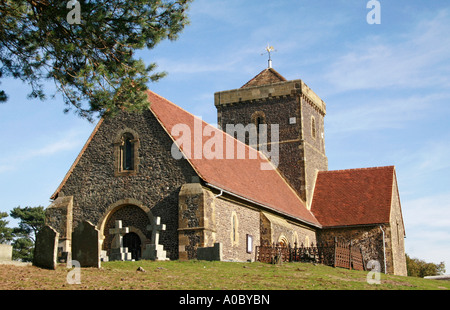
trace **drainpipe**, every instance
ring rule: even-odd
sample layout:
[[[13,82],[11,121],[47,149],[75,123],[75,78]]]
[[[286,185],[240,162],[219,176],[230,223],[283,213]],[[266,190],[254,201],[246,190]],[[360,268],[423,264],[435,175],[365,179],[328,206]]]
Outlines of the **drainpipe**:
[[[382,232],[383,236],[383,248],[384,264],[384,273],[387,274],[386,263],[386,257],[385,240],[385,233],[382,227],[382,225],[379,226],[379,227]]]
[[[215,195],[214,198],[215,198],[219,197],[223,195],[223,190],[221,189],[219,194]]]

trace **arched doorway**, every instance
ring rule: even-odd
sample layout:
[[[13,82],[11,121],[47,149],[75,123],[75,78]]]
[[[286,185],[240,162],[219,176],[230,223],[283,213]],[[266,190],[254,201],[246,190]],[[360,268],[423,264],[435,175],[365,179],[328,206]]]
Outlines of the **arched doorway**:
[[[114,228],[116,220],[122,220],[122,227],[128,227],[129,234],[123,235],[122,244],[124,247],[128,247],[133,259],[137,260],[142,258],[143,245],[151,239],[151,232],[147,230],[148,225],[150,225],[152,216],[149,209],[141,205],[137,204],[138,201],[131,199],[124,199],[110,206],[104,216],[100,221],[99,227],[100,227],[103,234],[102,245],[102,250],[106,251],[106,255],[110,255],[113,242],[117,236],[110,233],[110,229]]]
[[[141,259],[141,242],[140,238],[137,233],[131,232],[123,236],[123,246],[128,248],[128,253],[129,251],[132,255],[132,259],[137,260]]]

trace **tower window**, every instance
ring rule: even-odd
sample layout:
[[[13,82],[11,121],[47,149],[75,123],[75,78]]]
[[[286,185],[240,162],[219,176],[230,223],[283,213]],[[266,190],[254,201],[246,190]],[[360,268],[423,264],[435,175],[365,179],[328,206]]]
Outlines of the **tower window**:
[[[258,148],[259,141],[266,135],[267,135],[267,126],[263,126],[261,125],[266,125],[266,117],[263,111],[257,111],[252,114],[251,119],[252,123],[255,125],[256,129],[256,141],[253,142],[256,144],[254,148]],[[252,144],[251,142],[250,145]]]
[[[260,125],[264,124],[263,123],[263,120],[261,116],[258,116],[256,119],[255,125],[256,125],[257,134],[259,135],[260,131]]]
[[[316,137],[316,124],[315,119],[312,115],[311,120],[311,133],[313,138],[315,139]]]

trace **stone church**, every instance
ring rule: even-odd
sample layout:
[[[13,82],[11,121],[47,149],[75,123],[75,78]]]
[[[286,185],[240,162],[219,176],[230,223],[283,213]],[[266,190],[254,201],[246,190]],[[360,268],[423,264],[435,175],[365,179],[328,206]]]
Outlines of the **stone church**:
[[[217,92],[214,97],[219,129],[210,125],[154,92],[148,91],[149,109],[141,113],[121,113],[115,117],[100,120],[59,186],[51,197],[52,203],[46,210],[46,223],[58,233],[60,252],[72,253],[72,232],[83,222],[92,223],[98,231],[99,252],[110,256],[115,236],[111,231],[119,220],[126,229],[122,242],[134,259],[145,259],[144,252],[158,229],[160,245],[169,260],[200,259],[205,249],[214,252],[216,259],[227,261],[255,261],[255,247],[266,243],[295,244],[309,244],[333,239],[337,237],[352,240],[362,247],[365,260],[379,260],[383,272],[406,276],[406,266],[404,244],[405,231],[394,166],[329,171],[324,141],[326,105],[302,80],[287,80],[270,66],[239,88]],[[248,130],[246,135],[239,137],[239,132],[230,133],[224,129],[231,124],[236,130],[241,125]],[[265,129],[267,139],[250,139],[251,131],[256,129],[257,138],[261,127]],[[276,140],[267,138],[272,136],[276,129]]]

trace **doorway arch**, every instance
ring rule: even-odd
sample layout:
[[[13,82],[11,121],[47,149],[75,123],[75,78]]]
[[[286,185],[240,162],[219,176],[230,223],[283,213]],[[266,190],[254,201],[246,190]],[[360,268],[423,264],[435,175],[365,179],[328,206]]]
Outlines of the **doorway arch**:
[[[124,247],[130,247],[129,252],[131,252],[134,259],[139,259],[142,255],[145,244],[150,241],[151,233],[147,230],[147,226],[151,223],[153,216],[149,208],[142,205],[139,201],[132,199],[123,199],[109,206],[100,221],[98,226],[101,233],[101,248],[109,255],[111,247],[116,236],[109,234],[109,230],[115,227],[115,220],[121,220],[123,228],[128,226],[129,230],[122,241]]]
[[[141,259],[142,248],[141,243],[142,245],[141,239],[137,233],[134,232],[130,232],[123,236],[123,246],[128,248],[128,253],[129,251],[132,255],[132,259],[137,260]]]

